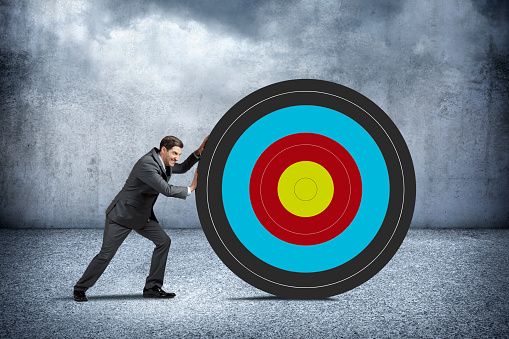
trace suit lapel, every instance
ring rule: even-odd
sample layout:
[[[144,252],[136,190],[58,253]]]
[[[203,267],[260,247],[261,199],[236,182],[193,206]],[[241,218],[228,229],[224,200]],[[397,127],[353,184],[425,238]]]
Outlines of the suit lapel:
[[[170,174],[171,176],[171,170],[169,174],[168,172],[167,174],[166,169],[161,162],[161,158],[160,160],[159,155],[156,151],[156,148],[154,147],[151,152],[154,159],[159,166],[161,170],[162,176],[166,182],[167,181],[168,181]]]

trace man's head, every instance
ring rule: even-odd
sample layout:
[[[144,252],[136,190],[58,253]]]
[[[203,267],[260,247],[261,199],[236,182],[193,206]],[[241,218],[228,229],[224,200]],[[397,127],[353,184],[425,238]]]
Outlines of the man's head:
[[[183,144],[181,140],[173,136],[166,136],[161,140],[160,145],[160,155],[162,159],[165,166],[174,166],[177,161],[178,161],[180,156],[182,152]]]

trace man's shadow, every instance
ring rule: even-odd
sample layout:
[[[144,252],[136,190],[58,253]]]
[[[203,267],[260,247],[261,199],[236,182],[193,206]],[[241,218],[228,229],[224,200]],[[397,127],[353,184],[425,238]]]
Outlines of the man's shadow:
[[[142,294],[123,294],[119,295],[99,295],[87,296],[89,300],[89,301],[100,300],[115,300],[119,301],[126,300],[140,300],[145,299]],[[56,298],[54,299],[61,300],[67,300],[71,299],[72,301],[72,296],[68,297],[62,297]]]

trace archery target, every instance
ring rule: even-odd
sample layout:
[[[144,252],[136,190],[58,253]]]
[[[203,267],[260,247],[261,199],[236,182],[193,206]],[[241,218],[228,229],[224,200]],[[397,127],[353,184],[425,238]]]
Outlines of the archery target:
[[[292,80],[267,86],[247,96],[229,110],[212,130],[200,161],[197,196],[198,214],[208,240],[220,259],[238,276],[255,287],[279,296],[303,299],[328,297],[344,292],[361,284],[372,277],[392,258],[406,235],[412,217],[415,200],[415,176],[409,151],[396,126],[381,109],[364,96],[346,87],[330,82],[315,80]]]

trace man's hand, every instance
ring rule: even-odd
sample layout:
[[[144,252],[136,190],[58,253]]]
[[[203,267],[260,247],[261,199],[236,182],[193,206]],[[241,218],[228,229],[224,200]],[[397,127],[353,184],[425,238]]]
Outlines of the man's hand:
[[[207,136],[204,140],[199,148],[194,152],[196,156],[200,156],[204,149],[204,148],[209,136]]]
[[[197,188],[198,172],[198,167],[197,167],[195,172],[193,180],[190,186],[189,187],[191,191],[191,192],[195,190]]]

